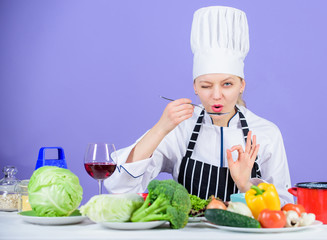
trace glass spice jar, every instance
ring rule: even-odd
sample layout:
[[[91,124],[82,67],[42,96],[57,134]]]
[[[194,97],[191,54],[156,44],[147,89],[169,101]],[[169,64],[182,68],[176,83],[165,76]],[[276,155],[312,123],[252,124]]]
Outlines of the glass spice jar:
[[[19,195],[18,202],[18,210],[19,212],[24,211],[28,211],[32,210],[32,209],[29,203],[28,192],[28,188],[29,180],[21,180],[17,185],[16,191],[17,191]]]
[[[4,178],[0,180],[0,211],[17,211],[18,209],[18,203],[19,195],[16,190],[16,186],[20,180],[16,179],[15,175],[17,171],[16,167],[12,166],[6,166],[3,168]]]

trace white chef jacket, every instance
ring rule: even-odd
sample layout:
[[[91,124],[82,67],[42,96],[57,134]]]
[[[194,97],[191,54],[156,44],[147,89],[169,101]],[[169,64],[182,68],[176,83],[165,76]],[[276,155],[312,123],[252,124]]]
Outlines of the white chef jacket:
[[[194,127],[201,111],[201,110],[195,107],[193,116],[181,123],[164,138],[150,158],[131,163],[125,163],[131,151],[137,143],[143,136],[130,146],[117,151],[117,169],[111,177],[105,180],[104,184],[109,193],[144,192],[149,182],[155,178],[161,172],[172,173],[173,179],[177,181],[181,162],[184,155]],[[256,178],[252,178],[251,182],[256,185],[262,182],[266,182],[274,184],[278,192],[282,205],[286,203],[293,202],[293,197],[287,190],[291,185],[289,170],[283,141],[281,133],[279,129],[275,124],[256,115],[246,108],[242,106],[237,106],[243,114],[252,133],[256,135],[257,139],[257,144],[260,144],[257,161],[261,172],[261,179]],[[227,127],[222,127],[214,125],[209,115],[205,114],[199,136],[198,137],[192,158],[212,165],[220,166],[221,151],[223,151],[223,166],[228,167],[226,150],[235,145],[242,145],[245,149],[245,143],[238,112],[230,120]],[[238,159],[236,150],[232,155],[234,160]],[[223,134],[223,139],[221,142],[221,134]]]

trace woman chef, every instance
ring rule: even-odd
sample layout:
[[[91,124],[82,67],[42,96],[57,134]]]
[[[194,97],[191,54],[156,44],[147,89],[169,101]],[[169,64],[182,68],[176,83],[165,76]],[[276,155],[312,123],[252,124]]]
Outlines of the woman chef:
[[[257,116],[245,107],[241,97],[245,87],[245,83],[243,70],[244,66],[243,62],[249,50],[249,41],[247,20],[244,12],[233,8],[217,6],[202,8],[195,12],[192,25],[191,38],[191,45],[194,56],[193,77],[193,83],[195,92],[198,96],[205,110],[191,105],[191,99],[179,99],[168,104],[158,122],[143,136],[134,145],[118,151],[118,170],[104,183],[109,192],[144,192],[149,182],[161,172],[171,173],[174,179],[186,187],[190,193],[205,199],[212,195],[229,202],[230,194],[247,191],[250,187],[264,181],[275,185],[283,204],[294,201],[287,189],[291,186],[287,160],[281,134],[277,126],[270,122]],[[218,113],[227,113],[222,116]]]

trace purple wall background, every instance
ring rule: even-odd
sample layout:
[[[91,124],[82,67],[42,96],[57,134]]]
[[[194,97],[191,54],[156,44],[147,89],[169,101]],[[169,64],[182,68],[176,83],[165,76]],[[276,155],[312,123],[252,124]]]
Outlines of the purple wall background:
[[[87,142],[101,141],[114,142],[118,149],[131,144],[158,120],[166,104],[158,95],[174,98],[187,97],[197,101],[192,86],[192,55],[189,42],[193,12],[199,8],[212,5],[226,5],[242,9],[247,13],[250,29],[250,52],[246,60],[245,71],[247,83],[245,99],[249,108],[257,114],[276,123],[282,131],[289,162],[292,184],[304,181],[326,181],[326,158],[323,152],[326,147],[326,115],[324,111],[327,84],[325,83],[327,30],[326,1],[276,0],[272,1],[252,0],[227,0],[223,1],[195,0],[167,0],[163,1],[143,0],[98,1],[88,0],[73,1],[13,0],[0,0],[0,110],[1,114],[0,135],[0,168],[8,164],[15,165],[19,171],[17,177],[21,179],[29,178],[34,170],[39,148],[43,146],[62,146],[65,151],[68,167],[77,174],[85,191],[83,203],[97,192],[97,184],[84,170],[83,157]]]

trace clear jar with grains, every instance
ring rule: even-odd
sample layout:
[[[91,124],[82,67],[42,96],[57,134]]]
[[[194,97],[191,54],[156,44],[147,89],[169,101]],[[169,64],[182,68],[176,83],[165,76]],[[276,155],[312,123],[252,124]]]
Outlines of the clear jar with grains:
[[[17,211],[18,209],[18,203],[19,195],[17,191],[16,192],[16,187],[20,180],[16,179],[15,175],[17,171],[16,167],[12,166],[6,166],[3,168],[4,178],[0,180],[0,211]]]
[[[28,192],[28,188],[29,180],[21,180],[16,186],[16,191],[17,191],[19,195],[18,202],[18,210],[19,212],[24,211],[28,211],[32,210],[32,209],[29,203]]]

